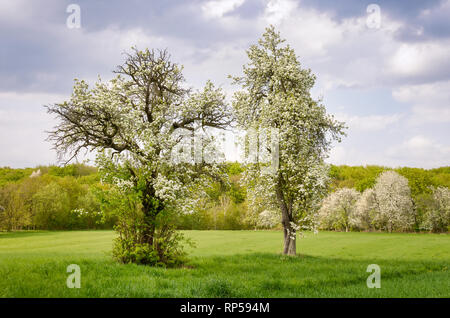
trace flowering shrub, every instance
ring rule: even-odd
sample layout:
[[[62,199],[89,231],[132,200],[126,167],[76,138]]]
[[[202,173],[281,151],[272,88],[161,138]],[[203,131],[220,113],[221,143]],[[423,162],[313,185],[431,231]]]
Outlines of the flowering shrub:
[[[432,199],[426,211],[425,218],[423,223],[423,227],[428,230],[434,232],[444,232],[449,230],[450,222],[450,189],[443,187],[436,188],[432,188]]]
[[[280,224],[280,217],[278,212],[274,210],[265,210],[258,214],[257,225],[258,227],[268,229],[274,228],[276,225]]]

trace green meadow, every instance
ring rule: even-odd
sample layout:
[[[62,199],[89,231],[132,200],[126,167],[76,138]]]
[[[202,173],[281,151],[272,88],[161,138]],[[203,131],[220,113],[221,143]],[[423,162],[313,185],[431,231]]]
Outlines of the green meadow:
[[[189,263],[183,268],[167,269],[131,264],[119,264],[111,258],[112,241],[115,236],[114,231],[75,231],[49,232],[24,232],[0,233],[0,297],[450,297],[450,238],[449,234],[365,233],[321,232],[317,234],[307,233],[305,237],[298,240],[297,257],[281,256],[282,233],[278,231],[185,231],[186,235],[196,243],[195,248],[189,248]],[[72,263],[81,267],[81,289],[66,287],[67,267]],[[378,264],[381,269],[381,288],[368,288],[366,284],[367,277],[372,273],[365,272],[369,264]]]

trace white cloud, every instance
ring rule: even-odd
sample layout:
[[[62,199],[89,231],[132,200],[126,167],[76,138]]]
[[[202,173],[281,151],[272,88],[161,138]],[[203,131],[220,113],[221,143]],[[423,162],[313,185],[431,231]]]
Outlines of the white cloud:
[[[49,150],[52,146],[44,140],[48,137],[45,131],[51,130],[55,123],[52,117],[46,113],[43,105],[61,101],[68,97],[55,94],[41,94],[37,93],[29,94],[20,94],[11,92],[5,93],[0,93],[0,148],[2,152],[0,156],[0,166],[5,166],[20,167],[37,165],[38,163],[47,164],[56,163],[56,154]]]
[[[7,22],[11,23],[18,24],[27,20],[31,19],[32,9],[33,4],[28,3],[24,0],[14,0],[16,1],[0,0],[0,24]]]
[[[402,114],[382,115],[374,115],[362,116],[352,115],[343,113],[339,113],[335,115],[337,120],[345,122],[346,126],[348,126],[350,130],[355,132],[360,131],[371,132],[384,130],[389,126],[394,124],[399,123],[403,116]]]
[[[274,25],[278,24],[290,16],[293,11],[297,8],[297,2],[290,0],[269,0],[267,3],[264,14],[265,21],[266,19],[269,24],[274,24]]]
[[[362,151],[356,147],[354,147],[347,143],[348,144],[342,145],[338,145],[332,148],[329,154],[329,158],[325,161],[337,165],[393,165],[393,162],[389,160],[390,159],[382,155],[382,152],[378,152],[376,153],[372,152]]]
[[[423,80],[430,78],[438,77],[446,75],[450,66],[450,41],[443,40],[439,42],[430,42],[406,43],[400,44],[392,56],[388,61],[386,66],[388,74],[395,76],[412,79]]]
[[[204,16],[208,18],[221,18],[226,14],[233,11],[242,5],[246,0],[214,0],[212,1],[208,1],[201,5],[201,9]]]
[[[417,105],[412,107],[412,115],[410,119],[410,123],[414,125],[419,125],[427,123],[440,123],[444,124],[446,123],[450,123],[450,107],[446,108],[436,107],[432,105]]]
[[[438,82],[414,85],[404,85],[393,89],[392,94],[395,99],[401,102],[407,103],[412,105],[412,112],[410,118],[410,123],[416,125],[428,123],[450,123],[450,81],[441,81],[443,82]]]
[[[398,101],[410,103],[411,102],[421,103],[425,103],[429,102],[442,104],[442,106],[450,107],[450,81],[443,81],[441,82],[436,82],[423,84],[413,85],[405,85],[395,88],[392,93],[394,98],[396,98]]]
[[[24,111],[25,110],[39,111],[44,109],[42,105],[56,102],[61,101],[68,97],[64,95],[59,94],[37,93],[28,93],[6,92],[0,92],[0,111],[6,111],[7,109],[20,110]],[[5,118],[3,115],[0,119]]]
[[[69,97],[57,94],[31,93],[0,92],[0,150],[0,167],[5,166],[9,166],[14,168],[23,167],[32,167],[41,164],[58,164],[58,159],[55,151],[51,150],[52,146],[50,142],[46,141],[48,136],[47,131],[51,131],[57,123],[53,117],[46,113],[44,106],[53,103],[61,102]],[[83,152],[78,159],[80,160],[93,159],[91,155],[85,156]]]
[[[433,140],[422,135],[417,135],[405,141],[401,144],[395,147],[393,146],[388,148],[387,155],[395,159],[403,165],[432,168],[433,167],[446,166],[450,165],[450,147],[436,142]]]

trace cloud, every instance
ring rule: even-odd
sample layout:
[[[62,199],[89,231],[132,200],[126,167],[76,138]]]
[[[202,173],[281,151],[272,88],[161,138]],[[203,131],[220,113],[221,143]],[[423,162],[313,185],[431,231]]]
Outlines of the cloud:
[[[428,123],[450,123],[450,80],[446,81],[436,82],[431,83],[412,85],[405,85],[395,88],[392,93],[393,97],[400,102],[407,103],[412,105],[412,113],[410,117],[410,123],[417,125]]]
[[[350,130],[355,132],[359,131],[370,132],[380,131],[385,129],[391,125],[399,123],[404,116],[402,114],[382,115],[377,115],[361,116],[339,113],[335,116],[337,120],[345,122],[346,126],[348,126]]]
[[[212,1],[208,1],[201,5],[201,9],[206,18],[220,18],[224,16],[224,15],[233,11],[237,8],[244,4],[245,0],[214,0]]]
[[[387,151],[387,155],[392,157],[397,160],[400,164],[405,165],[430,168],[450,165],[450,146],[443,145],[433,140],[422,135],[418,135],[412,137],[396,147],[390,147]]]
[[[55,162],[55,154],[48,149],[52,146],[45,140],[47,136],[46,131],[51,130],[55,123],[52,117],[45,112],[43,105],[64,100],[68,96],[47,94],[0,93],[0,149],[2,149],[0,156],[0,166],[21,167],[40,164],[50,164]]]
[[[450,37],[450,21],[448,18],[450,14],[450,0],[441,0],[432,5],[424,6],[418,9],[414,16],[406,23],[403,26],[397,33],[397,38],[403,41],[413,42],[420,41],[444,39]]]
[[[388,61],[386,66],[388,74],[406,81],[423,82],[440,80],[449,78],[450,62],[450,40],[444,40],[446,41],[434,42],[412,43],[403,43],[397,48],[392,56]]]
[[[264,19],[270,24],[278,24],[290,16],[290,15],[297,7],[297,2],[292,0],[268,0],[264,14]]]

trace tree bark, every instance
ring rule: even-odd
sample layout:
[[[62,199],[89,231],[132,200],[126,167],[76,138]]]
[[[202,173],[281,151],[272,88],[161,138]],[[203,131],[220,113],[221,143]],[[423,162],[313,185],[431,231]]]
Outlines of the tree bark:
[[[156,199],[154,187],[148,184],[144,192],[142,204],[143,205],[144,219],[144,226],[142,236],[144,242],[148,244],[153,246],[155,233],[156,229],[156,219],[159,213],[163,210],[163,206],[160,200]]]
[[[284,231],[283,229],[284,235],[284,243],[283,254],[286,255],[295,256],[296,254],[296,232],[289,224],[286,226],[284,226]]]
[[[281,211],[282,217],[282,221],[284,237],[284,243],[283,254],[286,255],[292,255],[290,256],[296,255],[296,234],[295,229],[292,228],[291,223],[293,221],[292,216],[292,205],[287,203],[285,197],[283,193],[282,180],[281,175],[278,183],[276,192],[277,198]]]

